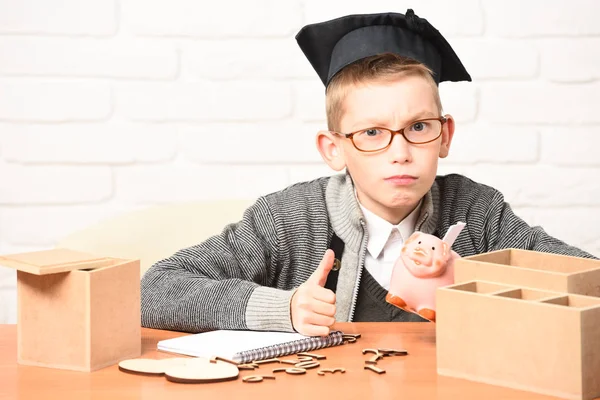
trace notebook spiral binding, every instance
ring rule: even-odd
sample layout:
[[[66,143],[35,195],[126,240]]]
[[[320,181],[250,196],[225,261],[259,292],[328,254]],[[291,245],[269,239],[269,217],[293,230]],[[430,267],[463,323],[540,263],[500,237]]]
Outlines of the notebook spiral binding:
[[[302,352],[310,351],[333,346],[340,345],[343,343],[343,332],[339,331],[333,331],[327,336],[320,336],[310,337],[276,345],[268,346],[252,350],[241,352],[234,356],[233,360],[241,363],[245,363],[278,357],[281,357]]]

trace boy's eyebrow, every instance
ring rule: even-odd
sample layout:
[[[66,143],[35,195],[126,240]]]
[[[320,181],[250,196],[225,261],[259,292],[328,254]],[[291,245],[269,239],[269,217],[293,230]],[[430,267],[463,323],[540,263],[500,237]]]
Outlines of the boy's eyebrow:
[[[359,121],[352,125],[352,130],[365,129],[371,127],[388,127],[386,122],[381,121],[383,120],[371,119],[367,118],[367,119]],[[413,121],[426,118],[437,118],[438,116],[437,114],[427,110],[424,110],[411,115],[411,116],[404,119],[408,125]]]

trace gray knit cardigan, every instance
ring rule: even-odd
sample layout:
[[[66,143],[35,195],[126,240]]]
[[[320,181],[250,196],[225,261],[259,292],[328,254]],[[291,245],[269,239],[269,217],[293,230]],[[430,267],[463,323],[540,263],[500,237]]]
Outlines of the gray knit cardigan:
[[[347,173],[292,185],[280,191],[261,197],[246,210],[241,220],[225,227],[221,233],[158,262],[147,271],[141,282],[141,303],[142,325],[146,327],[191,332],[219,329],[241,329],[293,331],[290,313],[290,299],[295,289],[307,279],[319,264],[334,232],[345,243],[336,291],[336,321],[352,321],[364,262],[368,235],[365,222],[355,196],[351,177]],[[456,174],[438,177],[424,198],[416,226],[417,230],[443,237],[449,227],[459,221],[466,222],[466,227],[453,245],[453,249],[462,257],[507,248],[519,248],[589,258],[596,258],[549,235],[540,227],[531,227],[513,212],[499,191]],[[190,223],[203,223],[190,214]]]

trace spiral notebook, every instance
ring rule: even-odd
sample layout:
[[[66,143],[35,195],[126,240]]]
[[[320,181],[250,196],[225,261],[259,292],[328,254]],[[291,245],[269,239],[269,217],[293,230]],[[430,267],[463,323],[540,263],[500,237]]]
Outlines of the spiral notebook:
[[[343,331],[333,331],[327,336],[306,336],[296,333],[234,330],[216,330],[159,341],[157,346],[158,350],[185,355],[210,358],[216,356],[243,363],[300,353],[343,344]]]

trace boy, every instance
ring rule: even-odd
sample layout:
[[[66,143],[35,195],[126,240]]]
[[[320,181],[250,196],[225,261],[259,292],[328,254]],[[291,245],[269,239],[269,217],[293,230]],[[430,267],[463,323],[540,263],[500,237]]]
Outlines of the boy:
[[[442,81],[472,80],[450,46],[435,28],[408,9],[406,15],[392,13],[349,16],[304,27],[297,36],[298,43],[326,87],[328,130],[317,133],[317,147],[325,162],[333,169],[346,173],[297,184],[260,198],[246,210],[241,221],[226,227],[221,233],[155,264],[142,278],[142,324],[147,327],[194,332],[216,329],[241,329],[295,331],[307,335],[326,335],[335,321],[418,321],[420,317],[397,308],[385,301],[393,264],[404,241],[416,230],[442,237],[451,225],[463,220],[467,225],[452,247],[461,257],[511,247],[593,258],[588,254],[549,236],[540,227],[530,227],[513,213],[498,191],[458,175],[436,176],[438,159],[448,155],[454,132],[454,119],[449,115],[443,115],[437,85]]]

